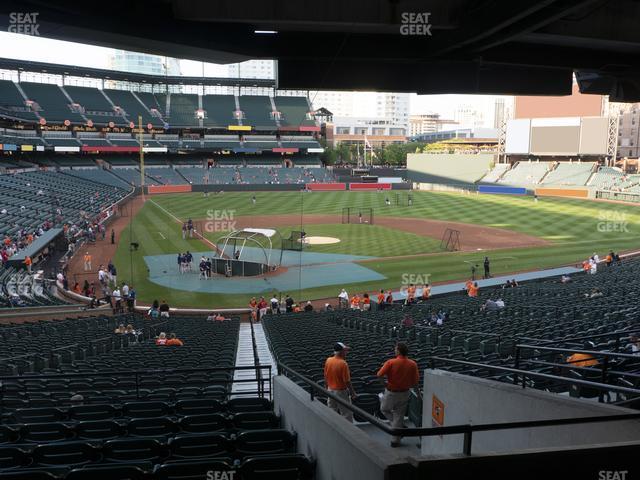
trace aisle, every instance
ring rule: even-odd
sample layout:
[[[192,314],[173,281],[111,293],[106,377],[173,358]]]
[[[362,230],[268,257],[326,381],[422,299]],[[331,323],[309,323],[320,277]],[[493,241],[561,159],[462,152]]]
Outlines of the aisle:
[[[241,322],[240,325],[238,348],[236,357],[235,366],[255,366],[254,359],[251,331],[251,325],[247,322]],[[259,360],[261,365],[272,365],[272,375],[276,375],[275,363],[268,346],[262,325],[258,323],[254,325],[254,330]],[[250,382],[234,383],[232,387],[232,397],[247,396],[257,396],[257,393],[243,393],[246,392],[257,392],[258,388],[257,381]],[[234,380],[251,379],[255,379],[257,372],[253,369],[235,371]],[[266,375],[266,371],[261,372]],[[266,384],[264,388],[269,388]]]

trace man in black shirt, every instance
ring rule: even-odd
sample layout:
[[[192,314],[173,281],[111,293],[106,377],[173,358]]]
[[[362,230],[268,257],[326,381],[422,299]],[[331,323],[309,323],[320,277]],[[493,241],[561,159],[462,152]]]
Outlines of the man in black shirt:
[[[490,272],[490,262],[488,257],[485,257],[484,260],[484,278],[486,279],[491,277]]]
[[[164,299],[159,307],[160,317],[169,318],[169,312],[170,308],[168,304],[167,304],[165,300]]]
[[[287,294],[285,300],[286,312],[289,313],[293,312],[293,310],[294,300],[288,295]]]

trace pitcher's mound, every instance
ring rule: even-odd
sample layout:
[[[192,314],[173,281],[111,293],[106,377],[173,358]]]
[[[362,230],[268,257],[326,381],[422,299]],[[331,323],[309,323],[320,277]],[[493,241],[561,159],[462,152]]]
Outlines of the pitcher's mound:
[[[306,244],[311,245],[323,245],[339,243],[341,239],[333,237],[315,236],[309,236],[297,241],[302,241]]]

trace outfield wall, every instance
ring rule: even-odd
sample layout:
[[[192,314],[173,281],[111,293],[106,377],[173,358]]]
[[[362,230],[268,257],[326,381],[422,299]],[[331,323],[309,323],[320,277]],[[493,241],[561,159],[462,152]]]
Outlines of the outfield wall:
[[[514,187],[491,185],[481,185],[477,187],[479,193],[488,194],[495,194],[518,195],[527,195],[527,189],[520,187]]]
[[[454,184],[458,183],[472,184],[484,176],[497,160],[497,155],[491,154],[434,154],[420,153],[420,154],[407,154],[407,176],[410,181],[420,183]]]
[[[535,188],[535,194],[539,196],[555,196],[562,197],[585,198],[592,198],[592,195],[590,195],[590,190],[587,188]]]

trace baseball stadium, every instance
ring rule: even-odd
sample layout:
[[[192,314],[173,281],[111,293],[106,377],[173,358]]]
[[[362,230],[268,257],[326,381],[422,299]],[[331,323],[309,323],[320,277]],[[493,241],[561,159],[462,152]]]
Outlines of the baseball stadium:
[[[0,480],[424,479],[447,478],[588,478],[628,480],[640,474],[636,458],[640,443],[640,164],[638,150],[637,38],[630,32],[640,10],[631,0],[540,2],[518,9],[506,2],[372,2],[370,10],[332,1],[295,9],[273,2],[161,2],[151,10],[142,2],[100,7],[26,0],[0,7],[0,107],[0,339]],[[459,98],[496,96],[493,128],[463,125],[470,108],[462,104],[453,123],[432,113],[394,118],[401,96],[390,92]],[[351,119],[323,104],[343,93],[363,96],[387,116]],[[102,48],[114,53],[109,68],[77,62],[80,55],[98,56]],[[268,62],[273,74],[241,74],[248,61]],[[200,63],[200,76],[173,72],[172,67]],[[229,66],[230,76],[207,74],[210,66]]]

